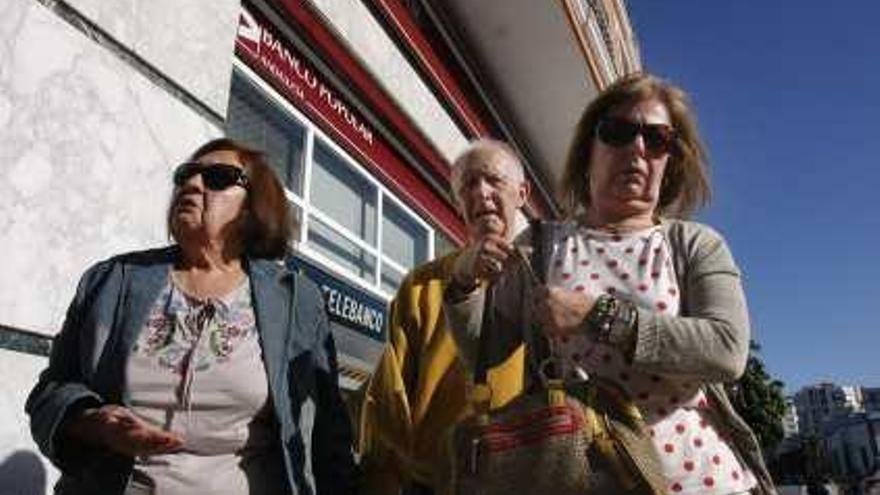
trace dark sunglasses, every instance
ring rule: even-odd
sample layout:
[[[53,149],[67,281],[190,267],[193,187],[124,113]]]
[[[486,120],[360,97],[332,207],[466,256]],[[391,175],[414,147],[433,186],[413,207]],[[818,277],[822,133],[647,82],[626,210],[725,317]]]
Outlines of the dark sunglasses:
[[[248,178],[242,169],[233,165],[221,163],[206,164],[195,162],[187,162],[178,166],[175,171],[173,177],[173,181],[175,186],[179,187],[186,183],[190,178],[200,173],[204,184],[209,190],[218,191],[226,189],[232,186],[237,185],[247,189],[249,184]]]
[[[607,117],[599,121],[596,130],[596,136],[604,143],[613,147],[623,147],[633,142],[638,134],[643,137],[647,152],[653,155],[658,155],[672,152],[677,134],[674,128],[666,124],[653,124],[635,123],[621,118]]]

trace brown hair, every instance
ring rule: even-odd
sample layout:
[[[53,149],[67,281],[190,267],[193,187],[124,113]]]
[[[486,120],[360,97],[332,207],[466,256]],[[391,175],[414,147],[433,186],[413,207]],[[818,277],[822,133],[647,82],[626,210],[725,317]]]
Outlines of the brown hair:
[[[676,131],[676,137],[663,178],[657,209],[659,214],[673,217],[686,218],[697,209],[707,204],[711,196],[706,149],[701,140],[690,101],[685,92],[667,81],[646,73],[634,73],[622,78],[607,88],[587,106],[578,123],[570,147],[560,187],[562,203],[570,215],[575,215],[579,206],[590,207],[589,170],[595,129],[600,120],[608,115],[616,107],[655,98],[662,102],[670,114],[671,124]]]
[[[230,151],[235,152],[248,179],[248,189],[246,201],[246,213],[242,221],[242,246],[246,254],[252,258],[282,258],[288,251],[288,243],[294,231],[294,227],[283,186],[269,164],[264,153],[229,138],[218,138],[205,143],[192,153],[189,160],[194,161],[210,153],[217,151]],[[172,221],[173,198],[167,214],[167,226],[171,237],[176,239]]]

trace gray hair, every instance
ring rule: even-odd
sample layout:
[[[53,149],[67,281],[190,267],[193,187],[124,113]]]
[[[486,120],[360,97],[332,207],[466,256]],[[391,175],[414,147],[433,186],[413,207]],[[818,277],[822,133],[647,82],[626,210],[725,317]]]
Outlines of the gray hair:
[[[514,149],[507,143],[497,140],[489,138],[480,138],[470,142],[463,152],[456,158],[452,165],[452,183],[454,184],[459,174],[470,164],[476,162],[502,162],[508,164],[513,178],[519,181],[525,181],[525,175],[521,161]]]

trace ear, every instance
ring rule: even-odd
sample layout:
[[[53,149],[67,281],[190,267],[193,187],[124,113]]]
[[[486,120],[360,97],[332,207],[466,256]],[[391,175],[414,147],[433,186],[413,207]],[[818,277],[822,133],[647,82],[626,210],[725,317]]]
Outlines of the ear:
[[[525,205],[530,195],[530,191],[531,189],[529,181],[525,179],[520,182],[519,187],[519,191],[520,204],[517,206],[521,207]]]

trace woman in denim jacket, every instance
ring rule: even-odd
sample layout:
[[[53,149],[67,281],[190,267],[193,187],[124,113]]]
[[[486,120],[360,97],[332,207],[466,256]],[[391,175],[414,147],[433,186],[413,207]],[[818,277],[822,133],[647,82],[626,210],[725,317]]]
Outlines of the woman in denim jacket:
[[[226,138],[203,144],[174,174],[174,192],[168,212],[168,227],[176,246],[120,255],[96,264],[84,274],[52,351],[49,363],[26,404],[35,441],[63,473],[55,493],[72,494],[204,493],[225,494],[345,494],[354,492],[350,423],[337,386],[336,354],[320,291],[311,281],[286,269],[278,260],[286,253],[291,224],[283,189],[262,154]]]

